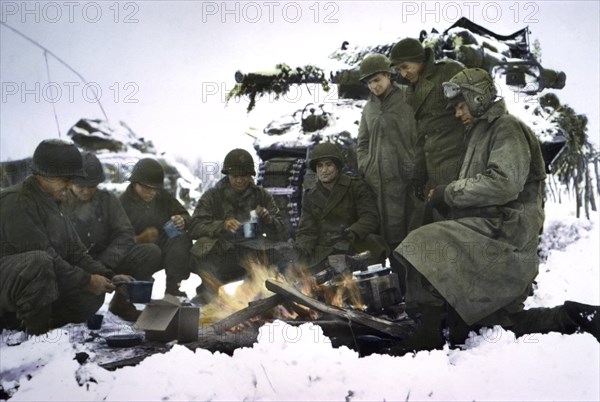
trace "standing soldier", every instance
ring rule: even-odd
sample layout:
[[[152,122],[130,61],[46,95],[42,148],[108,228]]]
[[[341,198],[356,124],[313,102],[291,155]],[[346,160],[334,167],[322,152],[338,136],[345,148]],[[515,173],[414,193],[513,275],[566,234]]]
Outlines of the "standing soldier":
[[[160,269],[161,257],[160,248],[154,244],[136,244],[134,230],[122,206],[116,196],[105,190],[98,189],[97,185],[104,181],[105,177],[102,165],[96,156],[91,153],[83,153],[83,166],[86,177],[78,177],[74,179],[67,198],[67,202],[61,203],[61,209],[70,219],[84,245],[92,257],[114,272],[129,275],[138,280],[151,280],[153,273]],[[141,314],[127,298],[126,287],[118,287],[109,305],[109,311],[118,316],[128,321],[135,321]]]
[[[100,308],[104,301],[105,293],[114,291],[115,287],[111,281],[129,280],[125,275],[117,275],[110,269],[90,257],[72,226],[59,209],[58,203],[64,201],[72,178],[83,175],[81,154],[74,144],[58,140],[44,140],[37,147],[33,156],[32,175],[23,182],[0,191],[0,327],[24,329],[33,334],[40,334],[69,323],[84,322]]]
[[[395,249],[412,228],[420,226],[422,219],[422,201],[414,198],[414,189],[410,187],[416,183],[414,163],[416,140],[416,128],[413,110],[406,102],[406,87],[402,88],[392,83],[389,58],[381,54],[374,54],[365,57],[360,66],[360,80],[368,85],[371,94],[363,110],[358,134],[357,153],[359,171],[376,194],[377,207],[380,217],[380,232],[391,250]],[[401,264],[391,257],[390,262],[399,277],[402,294],[405,295],[405,273]]]
[[[305,263],[313,274],[322,270],[328,256],[334,254],[351,254],[370,250],[373,262],[381,262],[387,254],[388,250],[382,239],[375,235],[379,227],[379,219],[375,203],[375,198],[370,188],[362,179],[354,178],[342,173],[343,157],[338,147],[332,143],[320,143],[314,147],[309,163],[309,168],[317,174],[317,185],[303,193],[302,210],[295,243],[300,262]]]
[[[442,83],[447,81],[464,68],[461,63],[448,59],[435,62],[432,50],[428,48],[424,49],[421,43],[416,39],[406,38],[395,44],[391,51],[391,64],[410,85],[411,90],[410,103],[414,110],[414,114],[417,124],[417,143],[418,149],[416,163],[420,186],[425,185],[425,191],[418,191],[419,195],[425,194],[430,189],[439,185],[447,184],[457,177],[461,159],[464,153],[464,140],[463,129],[450,110],[446,109],[446,102],[443,94]],[[435,220],[442,219],[438,215],[434,214]]]
[[[192,242],[186,230],[189,224],[190,215],[184,207],[170,194],[163,188],[164,178],[164,171],[159,162],[150,158],[145,158],[138,161],[134,167],[130,179],[130,184],[120,198],[121,203],[133,226],[136,236],[136,243],[156,243],[162,251],[161,266],[166,270],[166,288],[165,293],[175,296],[187,296],[184,292],[179,290],[180,282],[188,278],[190,273],[189,254]]]

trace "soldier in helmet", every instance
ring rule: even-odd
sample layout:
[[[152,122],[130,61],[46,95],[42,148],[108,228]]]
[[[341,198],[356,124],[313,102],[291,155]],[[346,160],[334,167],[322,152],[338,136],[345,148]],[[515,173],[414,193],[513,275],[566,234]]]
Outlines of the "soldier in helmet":
[[[381,263],[388,253],[385,242],[377,234],[379,227],[379,218],[375,204],[375,198],[369,186],[362,180],[342,173],[343,157],[337,145],[327,142],[317,144],[312,151],[309,162],[309,168],[316,173],[318,181],[314,187],[305,191],[302,201],[302,211],[298,228],[296,233],[295,246],[300,262],[308,266],[313,274],[322,270],[328,256],[334,254],[350,254],[370,250],[373,260]]]
[[[442,89],[442,83],[448,80],[464,68],[462,64],[456,61],[448,59],[436,61],[430,48],[424,49],[422,45],[418,40],[411,38],[405,38],[394,45],[391,51],[391,64],[409,85],[410,90],[409,103],[413,108],[417,126],[417,142],[416,167],[419,174],[414,187],[417,191],[417,196],[422,197],[430,189],[438,185],[447,184],[456,178],[459,170],[461,158],[464,153],[464,141],[462,128],[459,122],[453,117],[452,112],[446,109],[446,104]],[[434,220],[444,219],[439,214],[434,213]]]
[[[121,204],[115,195],[105,190],[98,189],[98,185],[106,179],[101,162],[94,154],[87,152],[83,155],[83,166],[86,177],[78,177],[74,179],[71,187],[67,194],[67,201],[61,204],[61,210],[68,216],[89,254],[96,260],[116,273],[128,275],[130,279],[145,280],[151,280],[153,273],[160,269],[161,259],[161,249],[154,243],[136,244],[134,230]],[[125,287],[118,287],[109,305],[109,311],[128,321],[135,321],[141,314],[127,298],[127,292]]]
[[[83,176],[81,154],[74,144],[58,140],[44,140],[37,147],[33,155],[32,175],[20,184],[4,189],[0,193],[0,236],[1,240],[0,263],[0,327],[24,329],[33,334],[40,334],[65,324],[82,322],[94,314],[103,303],[105,293],[115,291],[114,281],[128,280],[126,276],[118,275],[108,267],[90,257],[75,231],[59,209],[59,203],[64,201],[73,178]]]
[[[365,180],[375,192],[377,208],[380,216],[380,232],[390,249],[395,249],[412,228],[421,226],[423,203],[413,195],[415,191],[411,186],[418,182],[414,164],[416,149],[416,125],[412,108],[407,103],[407,87],[393,83],[389,58],[381,54],[373,54],[364,58],[360,66],[360,80],[368,86],[371,94],[363,110],[358,132],[357,151],[358,167]],[[399,274],[402,294],[405,294],[404,267],[391,257],[390,262],[395,271]]]
[[[161,266],[166,270],[166,288],[165,293],[176,296],[187,296],[179,289],[181,281],[189,278],[190,270],[189,252],[193,242],[187,232],[189,225],[190,216],[186,209],[167,191],[163,188],[164,176],[164,170],[158,161],[150,158],[145,158],[138,161],[134,167],[129,179],[130,183],[126,190],[120,197],[120,201],[135,231],[137,244],[150,243],[157,244],[162,251]]]
[[[282,248],[282,241],[286,240],[287,228],[282,219],[278,208],[271,194],[266,190],[255,185],[252,177],[256,174],[253,158],[245,149],[234,149],[226,155],[221,172],[225,175],[215,186],[204,193],[198,203],[193,213],[189,231],[193,239],[197,239],[191,251],[195,271],[202,279],[202,283],[197,289],[197,296],[193,299],[200,303],[208,303],[216,296],[221,285],[242,279],[246,273],[245,265],[248,258],[257,258],[265,254],[269,259],[268,264],[279,263],[282,257],[277,250]]]
[[[590,332],[600,341],[600,307],[571,302],[552,308],[523,309],[523,303],[538,272],[537,246],[544,219],[543,199],[546,173],[538,139],[527,125],[507,112],[504,100],[497,100],[494,83],[485,70],[476,68],[463,70],[443,84],[444,94],[457,119],[462,123],[468,140],[467,151],[457,179],[445,185],[438,185],[428,193],[428,201],[434,208],[443,210],[450,219],[423,226],[411,232],[394,252],[406,264],[408,272],[407,312],[422,324],[416,334],[403,345],[403,350],[436,348],[443,346],[442,325],[450,326],[450,337],[453,342],[463,341],[469,330],[485,326],[501,325],[518,335],[551,332],[572,333],[578,330]]]

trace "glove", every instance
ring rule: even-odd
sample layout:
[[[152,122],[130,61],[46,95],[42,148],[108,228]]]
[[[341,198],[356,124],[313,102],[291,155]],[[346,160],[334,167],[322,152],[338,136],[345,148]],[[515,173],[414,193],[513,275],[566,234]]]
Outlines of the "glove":
[[[428,199],[428,203],[434,208],[438,210],[444,216],[448,214],[450,207],[445,201],[444,195],[445,191],[446,185],[439,185],[430,191]]]

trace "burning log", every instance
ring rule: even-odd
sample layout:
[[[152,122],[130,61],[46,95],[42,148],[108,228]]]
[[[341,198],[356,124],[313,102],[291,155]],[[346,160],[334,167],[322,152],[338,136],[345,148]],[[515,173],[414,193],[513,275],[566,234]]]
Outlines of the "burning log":
[[[333,307],[305,295],[290,285],[270,279],[268,279],[265,283],[267,289],[277,294],[285,296],[289,300],[334,317],[347,320],[370,328],[387,335],[397,338],[407,338],[414,331],[414,323],[409,320],[397,323],[370,315],[359,311]]]
[[[219,321],[212,326],[216,334],[222,334],[229,329],[263,313],[266,311],[271,309],[285,301],[284,297],[278,294],[276,294],[263,299],[249,303],[248,307],[247,307],[232,314]]]

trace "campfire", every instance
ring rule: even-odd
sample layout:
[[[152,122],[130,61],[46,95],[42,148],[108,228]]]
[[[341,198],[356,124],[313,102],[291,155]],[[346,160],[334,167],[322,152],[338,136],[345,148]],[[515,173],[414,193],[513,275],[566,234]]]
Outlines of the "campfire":
[[[270,320],[279,319],[293,325],[309,321],[338,330],[342,327],[353,337],[357,333],[397,338],[405,338],[412,328],[412,324],[403,313],[397,275],[381,265],[367,266],[368,255],[349,256],[343,255],[329,256],[328,268],[312,276],[305,267],[291,266],[284,275],[278,272],[276,267],[267,265],[256,260],[247,260],[246,265],[248,276],[231,296],[221,288],[219,295],[210,305],[202,307],[201,322],[203,328],[208,328],[218,334],[233,333],[243,331],[249,324],[261,324]]]

